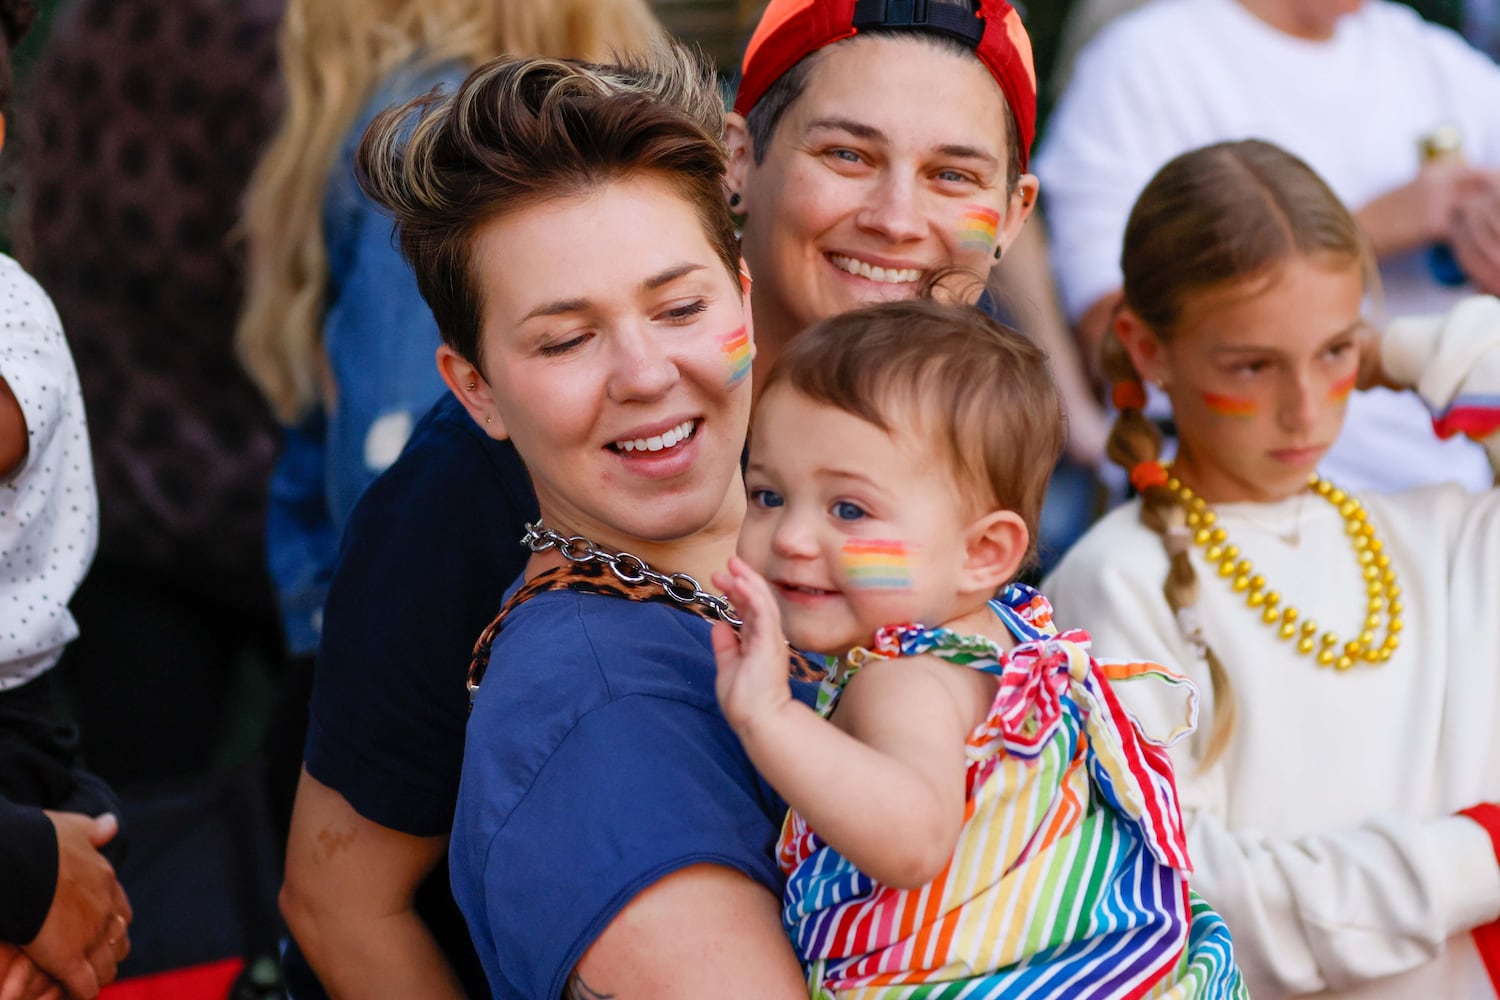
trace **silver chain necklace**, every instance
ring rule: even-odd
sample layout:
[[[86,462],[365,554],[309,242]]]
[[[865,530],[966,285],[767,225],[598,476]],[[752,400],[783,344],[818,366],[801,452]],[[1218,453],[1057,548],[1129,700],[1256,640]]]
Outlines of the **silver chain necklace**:
[[[658,586],[675,602],[682,605],[701,604],[721,620],[738,628],[742,623],[725,597],[704,591],[693,576],[685,573],[663,574],[654,570],[641,558],[627,552],[613,552],[601,549],[583,535],[566,536],[543,526],[542,520],[527,524],[522,543],[534,554],[556,549],[566,560],[577,563],[602,562],[621,583],[632,585],[644,582]]]

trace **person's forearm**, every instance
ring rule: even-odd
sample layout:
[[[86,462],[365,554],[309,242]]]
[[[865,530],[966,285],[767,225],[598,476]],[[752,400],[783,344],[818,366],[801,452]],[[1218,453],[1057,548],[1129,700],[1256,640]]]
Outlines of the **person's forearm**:
[[[21,463],[28,451],[27,427],[24,414],[5,378],[0,378],[0,479],[10,475]]]
[[[949,816],[941,794],[906,764],[865,744],[827,722],[802,703],[793,701],[740,736],[758,770],[818,835],[866,873],[887,886],[912,889],[931,881],[949,860],[962,815]],[[833,770],[825,765],[830,761],[838,762]]]
[[[437,1000],[463,1000],[465,995],[451,966],[424,922],[411,910],[373,918],[347,912],[295,917],[288,913],[292,933],[329,996],[335,1000],[382,996],[422,997]]]

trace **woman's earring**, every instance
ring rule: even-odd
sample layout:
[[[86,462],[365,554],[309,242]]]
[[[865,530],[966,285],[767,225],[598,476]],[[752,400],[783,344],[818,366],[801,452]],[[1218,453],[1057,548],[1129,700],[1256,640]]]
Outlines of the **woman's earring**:
[[[737,209],[740,205],[742,200],[741,196],[738,192],[734,192],[729,195],[728,204],[731,209]]]
[[[994,250],[993,254],[994,258],[997,262],[1001,260],[1004,250],[1003,246],[997,245]]]
[[[471,380],[466,387],[467,391],[473,392],[477,390],[477,382]]]

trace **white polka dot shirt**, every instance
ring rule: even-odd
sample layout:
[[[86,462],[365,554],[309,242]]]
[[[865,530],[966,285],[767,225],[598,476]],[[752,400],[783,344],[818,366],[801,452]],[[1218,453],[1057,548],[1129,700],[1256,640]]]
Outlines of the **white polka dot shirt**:
[[[98,508],[82,398],[77,374],[56,310],[40,286],[13,259],[0,254],[0,374],[20,404],[27,428],[28,450],[19,467],[0,482],[0,690],[14,688],[42,674],[55,664],[66,644],[78,634],[67,605],[91,563],[97,546]]]

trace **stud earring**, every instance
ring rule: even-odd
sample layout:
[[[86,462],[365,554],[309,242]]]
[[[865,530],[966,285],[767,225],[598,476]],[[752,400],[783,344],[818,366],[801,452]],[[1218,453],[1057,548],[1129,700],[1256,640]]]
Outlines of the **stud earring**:
[[[477,382],[471,380],[466,387],[467,391],[473,392],[477,390]]]
[[[732,192],[728,200],[728,204],[731,209],[737,209],[740,205],[742,200],[741,195],[737,192]]]
[[[1001,261],[1004,250],[1002,246],[997,245],[994,250],[993,255],[996,262]]]

